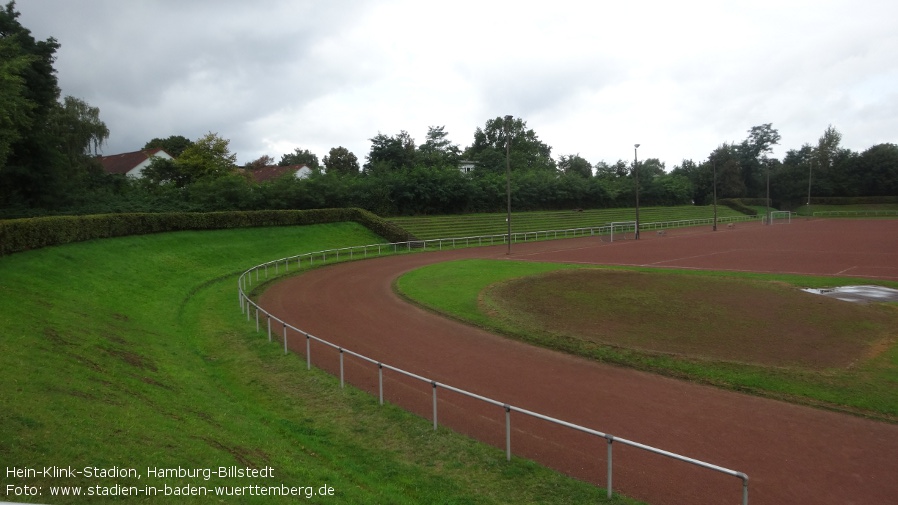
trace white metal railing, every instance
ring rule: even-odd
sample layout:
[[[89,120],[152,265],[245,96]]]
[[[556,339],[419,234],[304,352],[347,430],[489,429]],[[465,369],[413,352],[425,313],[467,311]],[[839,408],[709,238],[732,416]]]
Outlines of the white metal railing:
[[[311,346],[313,340],[339,352],[339,372],[341,388],[345,387],[344,370],[344,355],[348,354],[378,367],[378,392],[380,405],[384,403],[383,369],[388,370],[432,386],[433,409],[432,418],[434,431],[438,426],[437,390],[444,389],[504,409],[506,425],[506,459],[511,460],[511,413],[514,412],[601,438],[605,439],[607,444],[606,486],[607,498],[611,499],[613,486],[612,444],[615,442],[738,478],[742,481],[742,505],[748,505],[748,476],[744,473],[623,438],[515,406],[421,376],[344,348],[294,326],[268,312],[249,297],[247,290],[253,282],[253,272],[258,282],[262,271],[268,279],[270,268],[274,268],[276,275],[280,273],[280,265],[283,264],[285,273],[289,271],[289,265],[295,260],[297,268],[301,268],[304,260],[309,267],[314,266],[316,260],[321,263],[340,261],[341,253],[344,261],[367,257],[371,254],[395,253],[426,249],[428,243],[440,249],[448,242],[457,247],[463,239],[466,246],[470,246],[475,238],[477,246],[493,244],[495,238],[502,236],[504,244],[508,235],[488,235],[484,236],[402,242],[349,247],[306,253],[259,264],[243,272],[238,279],[238,296],[241,309],[249,322],[254,308],[256,330],[260,333],[260,316],[266,319],[268,340],[273,342],[272,321],[281,326],[284,354],[288,353],[288,336],[290,331],[306,339],[306,364],[308,370],[312,367]],[[541,233],[545,239],[553,237],[564,238],[592,235],[608,226],[549,231],[513,233],[513,241],[527,240],[530,235],[534,235],[534,240],[538,240]],[[712,223],[711,218],[660,223],[642,223],[640,229],[663,229]],[[756,219],[730,218],[730,222]],[[483,244],[487,237],[490,244]]]
[[[898,216],[898,210],[857,210],[853,211],[817,211],[813,212],[813,217],[868,217],[891,216]]]

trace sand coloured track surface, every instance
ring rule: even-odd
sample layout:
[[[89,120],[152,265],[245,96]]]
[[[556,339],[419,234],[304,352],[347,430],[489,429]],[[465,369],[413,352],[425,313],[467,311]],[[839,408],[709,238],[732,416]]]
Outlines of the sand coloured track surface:
[[[775,226],[745,225],[713,232],[695,229],[670,231],[665,237],[643,232],[643,240],[606,243],[590,238],[515,245],[509,258],[503,246],[381,258],[320,268],[276,284],[262,294],[261,305],[289,323],[336,344],[405,370],[504,402],[745,473],[750,476],[750,504],[891,504],[898,498],[895,457],[898,453],[898,425],[750,396],[594,362],[522,344],[435,315],[407,303],[392,292],[391,282],[401,274],[424,264],[463,258],[484,258],[852,276],[898,280],[898,221],[810,220]],[[623,446],[614,445],[614,489],[654,505],[740,503],[741,483],[738,479]],[[516,456],[530,458],[581,479],[604,485],[606,441],[513,414],[512,450]],[[439,394],[439,424],[504,448],[504,411],[443,390]],[[384,373],[385,400],[431,418],[431,386]],[[346,358],[346,381],[377,394],[377,367]],[[338,354],[322,345],[312,343],[311,354],[315,366],[337,373]],[[305,340],[293,334],[289,343],[296,352],[305,353]]]

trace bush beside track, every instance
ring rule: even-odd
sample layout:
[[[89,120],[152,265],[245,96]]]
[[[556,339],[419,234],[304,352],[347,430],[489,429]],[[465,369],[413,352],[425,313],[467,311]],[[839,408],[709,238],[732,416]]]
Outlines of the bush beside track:
[[[0,221],[0,256],[51,246],[96,239],[188,230],[212,230],[253,227],[292,226],[346,222],[356,222],[391,242],[414,240],[414,236],[394,224],[388,222],[368,211],[356,208],[340,209],[245,211],[198,213],[179,212],[171,213],[138,213],[41,217]]]

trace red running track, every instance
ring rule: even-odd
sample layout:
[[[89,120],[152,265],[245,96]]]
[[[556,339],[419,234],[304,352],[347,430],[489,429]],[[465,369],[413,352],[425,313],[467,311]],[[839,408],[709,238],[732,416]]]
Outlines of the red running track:
[[[462,258],[485,258],[832,275],[843,275],[898,280],[898,221],[811,220],[782,225],[741,224],[714,232],[703,229],[672,230],[664,237],[644,231],[643,240],[605,243],[589,238],[514,245],[510,258],[502,246],[388,257],[324,267],[278,283],[262,294],[261,305],[278,317],[314,335],[393,366],[503,402],[748,474],[750,504],[898,504],[898,425],[751,396],[608,365],[522,344],[433,314],[409,304],[392,292],[392,282],[403,273],[426,264]],[[618,444],[614,446],[614,490],[656,505],[741,503],[741,480]],[[512,448],[514,455],[533,459],[580,479],[604,485],[606,442],[599,439],[512,413]],[[439,424],[500,447],[505,447],[505,410],[439,390]],[[432,387],[385,372],[385,399],[430,419]],[[377,394],[377,367],[346,358],[346,381]],[[337,374],[338,352],[313,342],[311,354],[314,365]],[[304,354],[305,341],[292,334],[291,349]]]

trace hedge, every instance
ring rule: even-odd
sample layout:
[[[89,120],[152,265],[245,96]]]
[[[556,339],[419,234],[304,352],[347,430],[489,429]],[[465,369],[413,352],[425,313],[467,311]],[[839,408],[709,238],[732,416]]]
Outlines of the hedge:
[[[201,213],[178,212],[168,213],[135,213],[40,217],[0,221],[0,256],[45,247],[95,239],[188,230],[210,230],[251,227],[280,226],[297,226],[350,221],[359,223],[390,242],[416,240],[414,236],[401,228],[384,220],[372,213],[358,208],[336,209],[244,211]]]
[[[719,203],[728,207],[734,210],[750,216],[757,216],[757,212],[754,208],[749,207],[740,199],[734,199],[726,198],[721,200],[720,198]],[[764,202],[764,199],[759,199],[763,202]],[[760,204],[764,206],[764,203]]]

